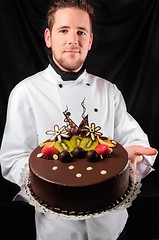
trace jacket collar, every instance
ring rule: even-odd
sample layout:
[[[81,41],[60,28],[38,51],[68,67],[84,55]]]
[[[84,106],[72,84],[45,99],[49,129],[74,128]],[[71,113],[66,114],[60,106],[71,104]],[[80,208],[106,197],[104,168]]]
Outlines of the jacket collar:
[[[57,74],[61,76],[62,80],[66,81],[75,80],[84,72],[85,68],[85,64],[83,65],[81,69],[77,72],[66,72],[61,70],[55,63],[49,55],[50,66],[51,65]]]

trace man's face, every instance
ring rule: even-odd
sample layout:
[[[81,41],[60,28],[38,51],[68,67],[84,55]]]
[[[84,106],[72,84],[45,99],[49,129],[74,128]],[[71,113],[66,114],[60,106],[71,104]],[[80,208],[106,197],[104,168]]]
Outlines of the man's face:
[[[92,43],[93,35],[91,31],[91,28],[89,16],[86,12],[76,8],[64,8],[58,10],[55,14],[55,20],[51,33],[48,28],[45,31],[45,38],[46,46],[52,50],[52,55],[53,59],[59,68],[65,71],[72,71],[76,72],[81,68],[86,58],[87,54],[91,47]]]

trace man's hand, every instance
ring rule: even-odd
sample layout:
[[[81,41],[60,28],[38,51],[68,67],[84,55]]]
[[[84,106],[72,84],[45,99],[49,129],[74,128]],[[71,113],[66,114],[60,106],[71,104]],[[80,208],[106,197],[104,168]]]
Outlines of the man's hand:
[[[135,166],[136,168],[136,164],[141,162],[143,159],[143,155],[152,156],[152,155],[156,155],[158,153],[156,149],[155,148],[147,147],[140,146],[136,145],[132,145],[134,146],[130,146],[126,147],[126,149],[128,153],[128,157],[130,160]]]

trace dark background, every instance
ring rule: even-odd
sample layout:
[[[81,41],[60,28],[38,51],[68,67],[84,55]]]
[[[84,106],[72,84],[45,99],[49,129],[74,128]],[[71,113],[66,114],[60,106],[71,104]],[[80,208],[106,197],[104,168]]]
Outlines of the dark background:
[[[159,0],[91,0],[95,8],[94,39],[93,46],[88,56],[86,64],[88,72],[92,73],[105,78],[116,84],[121,91],[125,99],[129,113],[137,120],[143,129],[148,134],[151,146],[159,150],[159,88]],[[5,123],[8,97],[13,87],[24,78],[44,69],[48,64],[47,50],[44,43],[43,33],[46,26],[46,11],[49,0],[0,0],[0,74],[0,141],[1,141]],[[158,185],[159,175],[159,161],[157,157],[154,167],[156,171],[149,174],[143,181],[143,186],[138,197],[129,209],[130,217],[127,226],[128,232],[132,239],[159,239],[159,230],[157,225],[157,221],[159,216],[159,189]],[[7,239],[16,235],[16,239],[34,239],[34,209],[26,204],[21,202],[16,203],[12,202],[12,197],[19,191],[17,186],[5,180],[0,173],[0,212],[4,227],[1,229],[5,234]],[[27,224],[29,231],[21,238],[17,238],[24,230]],[[10,225],[11,231],[6,231],[5,225]],[[137,230],[139,231],[138,238],[134,238]],[[27,215],[31,221],[26,221]]]

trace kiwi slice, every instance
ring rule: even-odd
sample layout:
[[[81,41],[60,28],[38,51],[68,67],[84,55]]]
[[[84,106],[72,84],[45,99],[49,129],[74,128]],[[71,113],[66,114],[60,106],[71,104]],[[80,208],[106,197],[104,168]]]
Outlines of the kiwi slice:
[[[80,144],[80,148],[81,147],[86,151],[94,150],[95,148],[98,144],[98,140],[93,141],[90,137],[84,137],[81,142]]]
[[[69,140],[67,140],[63,139],[65,140],[60,141],[62,142],[56,141],[54,147],[60,152],[64,151],[65,150],[69,152],[72,152],[73,150],[74,149]]]
[[[70,142],[73,147],[74,148],[79,147],[82,139],[83,138],[77,135],[75,135],[71,137]]]

